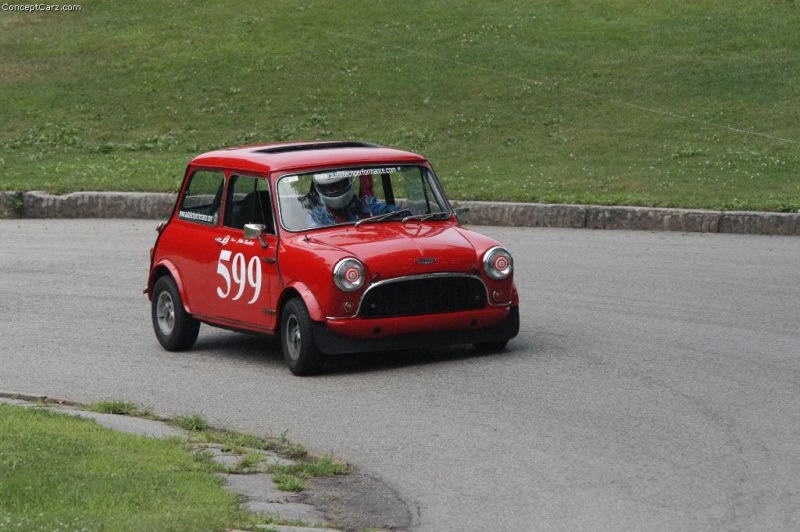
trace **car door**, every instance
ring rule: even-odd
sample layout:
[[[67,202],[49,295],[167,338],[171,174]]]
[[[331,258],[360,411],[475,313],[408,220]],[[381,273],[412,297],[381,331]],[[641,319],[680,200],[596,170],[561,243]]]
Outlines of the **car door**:
[[[193,169],[188,175],[188,182],[182,195],[177,216],[166,235],[160,239],[159,245],[162,251],[174,264],[184,289],[185,304],[197,318],[204,319],[215,314],[216,299],[212,291],[208,290],[210,275],[209,269],[216,264],[219,247],[215,240],[220,234],[220,218],[225,188],[225,173],[219,170],[207,169]]]
[[[221,225],[215,238],[216,252],[208,279],[213,279],[207,288],[215,299],[214,316],[223,324],[239,328],[271,332],[275,326],[275,287],[277,277],[276,254],[277,241],[269,183],[265,178],[234,174],[229,177]],[[258,236],[246,237],[244,229],[247,224],[260,226],[262,230]]]

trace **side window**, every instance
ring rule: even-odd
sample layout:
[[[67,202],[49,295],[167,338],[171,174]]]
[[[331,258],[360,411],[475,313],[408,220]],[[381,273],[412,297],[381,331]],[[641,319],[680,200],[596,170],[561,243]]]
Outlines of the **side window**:
[[[184,194],[179,211],[179,218],[190,221],[216,226],[219,216],[224,180],[223,173],[215,171],[199,170],[193,173]]]
[[[267,233],[274,233],[274,227],[268,182],[262,178],[243,176],[233,176],[231,182],[224,221],[226,227],[238,229],[243,229],[245,224],[256,224],[265,226]]]

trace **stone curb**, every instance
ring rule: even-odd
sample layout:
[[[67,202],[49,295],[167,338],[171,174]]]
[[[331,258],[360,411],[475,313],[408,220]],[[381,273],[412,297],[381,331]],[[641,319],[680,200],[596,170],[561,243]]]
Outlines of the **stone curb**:
[[[484,225],[602,229],[726,233],[800,236],[800,214],[790,213],[717,211],[682,209],[580,205],[511,203],[468,201],[452,201],[454,208],[469,208],[469,223]]]
[[[480,225],[666,231],[800,236],[800,213],[747,212],[608,206],[469,201],[452,201],[454,208],[469,208],[469,223]],[[0,192],[0,217],[13,218],[105,218],[166,219],[172,211],[176,195],[171,193],[113,192],[77,192],[58,196],[40,192]]]
[[[174,205],[176,195],[171,193],[107,192],[76,192],[64,195],[54,195],[36,191],[22,193],[8,192],[0,193],[0,215],[17,218],[124,218],[151,219],[168,218]]]

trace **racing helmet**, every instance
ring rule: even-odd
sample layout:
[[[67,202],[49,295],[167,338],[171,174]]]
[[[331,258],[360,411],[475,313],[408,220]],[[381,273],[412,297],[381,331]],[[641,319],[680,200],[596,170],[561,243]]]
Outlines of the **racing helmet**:
[[[322,200],[328,208],[335,209],[341,209],[347,206],[354,196],[354,183],[355,177],[342,172],[335,172],[315,174],[313,178],[315,187]]]

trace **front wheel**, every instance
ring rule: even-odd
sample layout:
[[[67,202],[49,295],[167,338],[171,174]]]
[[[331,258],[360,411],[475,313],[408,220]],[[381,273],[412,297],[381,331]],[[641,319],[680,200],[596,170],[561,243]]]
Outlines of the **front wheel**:
[[[294,298],[287,302],[282,314],[281,323],[281,343],[284,360],[290,370],[294,375],[305,376],[317,373],[321,370],[324,362],[324,357],[317,347],[315,342],[310,318],[306,306],[300,298]]]
[[[155,282],[152,295],[151,313],[154,330],[159,343],[166,349],[170,351],[179,351],[186,350],[192,347],[198,337],[200,322],[187,313],[184,307],[175,281],[168,275],[164,275]]]

